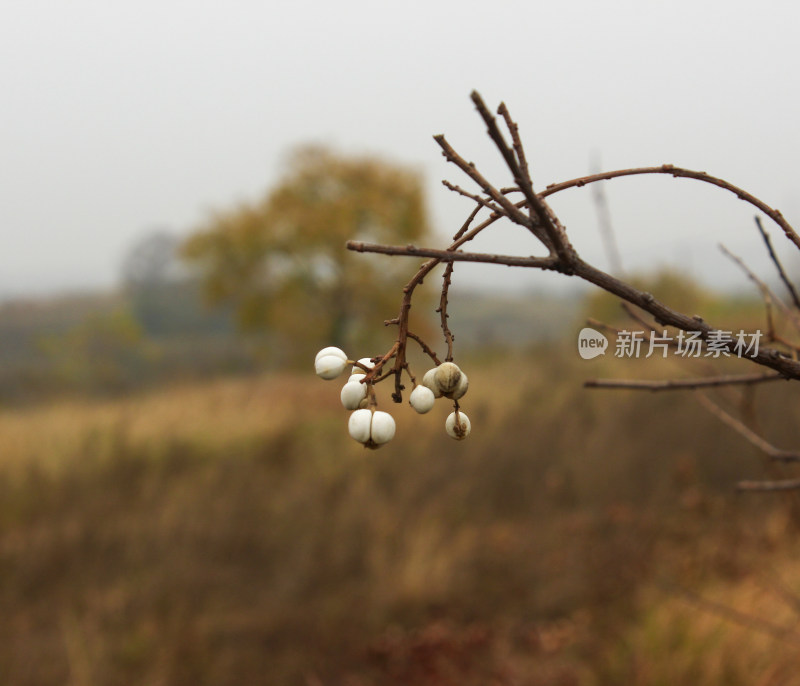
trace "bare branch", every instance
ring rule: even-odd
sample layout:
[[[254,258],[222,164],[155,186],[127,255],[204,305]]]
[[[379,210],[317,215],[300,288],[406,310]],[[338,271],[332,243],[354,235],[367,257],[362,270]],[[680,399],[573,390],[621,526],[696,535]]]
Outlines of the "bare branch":
[[[479,172],[474,165],[466,161],[452,148],[443,135],[438,135],[433,138],[440,146],[446,159],[457,166],[483,189],[482,190],[504,210],[509,219],[527,228],[544,244],[549,248],[550,246],[549,240],[541,227],[533,223],[530,218],[521,211],[515,204],[510,201]]]
[[[453,343],[454,337],[448,325],[447,321],[449,316],[447,312],[448,298],[449,288],[451,284],[451,278],[454,266],[454,262],[448,262],[443,275],[443,282],[440,299],[440,304],[436,311],[440,313],[441,326],[448,349],[446,358],[446,361],[453,361]]]
[[[646,390],[654,392],[672,390],[691,390],[714,387],[744,385],[751,385],[786,379],[781,374],[775,373],[732,376],[731,375],[703,378],[658,380],[653,381],[643,380],[601,379],[591,379],[584,382],[584,387],[591,388],[641,390]]]
[[[653,295],[639,290],[629,284],[599,270],[580,259],[576,258],[572,265],[573,274],[631,303],[653,315],[657,322],[666,326],[671,326],[689,332],[698,332],[704,341],[708,338],[714,328],[697,316],[689,316],[675,311],[655,299]],[[773,369],[790,378],[800,378],[800,364],[781,351],[771,348],[761,347],[753,356],[746,358],[753,362]],[[731,341],[727,347],[730,352],[734,352],[735,342]]]
[[[347,249],[359,252],[371,252],[389,255],[419,256],[434,258],[435,262],[427,263],[411,281],[416,285],[428,271],[441,261],[467,261],[543,269],[565,273],[566,268],[556,256],[540,257],[524,257],[478,253],[466,253],[452,249],[470,240],[483,225],[463,235],[447,250],[437,250],[412,246],[389,246],[353,241],[347,243]],[[617,278],[603,272],[575,256],[569,267],[571,273],[613,294],[653,315],[658,323],[687,331],[698,332],[703,339],[707,339],[714,328],[697,316],[689,316],[673,310],[654,298],[652,294],[644,292]],[[769,348],[761,348],[749,359],[755,363],[771,368],[790,378],[800,378],[800,363],[778,350]],[[728,343],[728,350],[734,351],[735,341]]]
[[[704,407],[764,454],[774,461],[789,462],[800,461],[800,453],[792,451],[786,451],[777,448],[728,413],[702,393],[697,393],[695,397]]]
[[[412,245],[402,246],[392,246],[354,241],[348,241],[346,245],[347,249],[357,252],[377,253],[395,256],[414,256],[435,258],[438,262],[452,262],[459,261],[498,264],[507,266],[530,267],[548,270],[561,271],[560,263],[554,257],[527,257],[479,253],[473,253],[450,250],[442,250],[416,247]]]
[[[519,135],[519,131],[517,123],[513,121],[507,108],[504,102],[501,102],[498,108],[498,113],[503,117],[512,139],[514,150],[519,166],[521,172],[528,185],[532,185],[530,173],[523,146]]]
[[[499,214],[502,214],[502,209],[488,200],[476,194],[471,193],[460,187],[445,180],[441,181],[445,187],[454,192],[475,201],[479,205],[485,207]]]
[[[623,301],[620,303],[622,308],[632,320],[640,324],[649,331],[656,332],[657,330],[654,326],[638,313],[634,309],[628,302]],[[677,346],[677,343],[671,342],[672,347]]]
[[[425,354],[426,354],[433,360],[434,364],[438,366],[441,362],[434,351],[417,335],[410,331],[407,331],[407,337],[413,340],[418,343]]]
[[[774,492],[800,490],[800,479],[786,479],[788,480],[764,481],[740,481],[737,485],[737,490],[745,492]]]
[[[587,318],[586,323],[591,327],[602,330],[617,334],[621,333],[621,329],[612,326],[606,323],[596,319],[592,318]]]
[[[720,243],[719,247],[722,252],[741,268],[750,280],[754,282],[761,292],[766,305],[776,304],[793,325],[800,331],[800,318],[797,313],[792,310],[779,298],[776,295],[768,285],[762,280],[746,265],[742,259],[733,253],[724,245]],[[777,336],[773,328],[771,333],[777,341]],[[772,323],[770,317],[770,326],[775,327]]]
[[[781,279],[789,292],[795,307],[800,310],[800,299],[794,286],[786,274],[784,269],[773,248],[769,235],[763,227],[760,217],[756,216],[755,221],[758,229],[764,241],[771,259],[775,265]]]
[[[453,238],[453,242],[448,248],[454,249],[474,239],[477,235],[500,219],[505,218],[505,214],[493,213],[486,219],[475,227],[470,228],[477,215],[483,207],[479,204],[472,212],[468,218]]]
[[[566,268],[570,265],[575,256],[574,250],[570,244],[565,232],[553,220],[554,215],[538,195],[534,192],[530,178],[520,165],[513,151],[507,145],[504,138],[497,125],[495,118],[485,105],[477,91],[472,91],[471,98],[486,125],[489,135],[502,155],[517,184],[525,197],[529,208],[534,213],[538,224],[537,228],[542,227],[547,238],[546,245],[554,250]]]
[[[478,204],[473,210],[465,221],[453,237],[454,244],[450,247],[454,247],[463,243],[462,238],[469,230],[471,225],[482,208],[482,205]],[[495,213],[489,219],[481,225],[482,228],[484,224],[488,225],[501,218],[502,215]]]
[[[590,183],[626,176],[652,174],[666,174],[676,177],[689,178],[711,184],[733,193],[739,198],[756,207],[773,220],[784,232],[787,238],[800,248],[800,237],[782,215],[780,211],[771,207],[755,196],[732,184],[720,178],[712,176],[706,173],[666,164],[659,167],[643,167],[605,172],[582,177],[550,185],[543,191],[539,193],[539,197],[546,197],[554,193],[575,187],[581,187]]]
[[[412,246],[390,246],[353,241],[347,242],[347,249],[355,251],[428,258],[405,286],[399,314],[387,323],[398,325],[398,337],[391,355],[383,358],[382,365],[394,357],[393,370],[384,374],[395,373],[395,399],[399,399],[401,372],[406,368],[406,347],[409,336],[418,342],[433,356],[432,350],[407,330],[413,291],[438,264],[446,262],[449,266],[443,286],[441,302],[446,302],[452,266],[457,260],[541,269],[576,276],[614,295],[652,316],[657,324],[699,334],[699,338],[706,341],[719,331],[699,317],[686,315],[669,307],[654,297],[580,259],[567,238],[566,230],[544,200],[547,196],[567,188],[585,185],[600,180],[639,174],[664,174],[695,179],[721,187],[755,206],[781,226],[788,237],[800,248],[800,239],[778,212],[750,194],[724,180],[706,174],[669,165],[628,169],[591,175],[550,186],[538,195],[533,191],[524,151],[515,124],[503,104],[499,110],[512,134],[513,148],[508,146],[494,116],[488,111],[479,95],[473,91],[472,99],[487,126],[490,136],[506,162],[517,186],[499,190],[452,148],[442,135],[434,137],[448,160],[456,165],[482,188],[487,197],[477,196],[449,183],[449,188],[473,200],[476,205],[446,251]],[[528,229],[550,251],[548,256],[516,256],[461,251],[461,247],[499,219],[504,217]],[[746,359],[776,371],[775,377],[800,379],[800,361],[779,349],[761,347]],[[491,212],[490,217],[473,226],[483,206]],[[523,194],[524,200],[513,202],[506,195],[518,191]],[[722,343],[731,352],[736,352],[736,342]],[[452,339],[448,339],[446,324],[444,328],[450,356]]]
[[[608,202],[604,190],[604,184],[594,184],[592,187],[592,197],[594,202],[601,239],[607,256],[609,269],[612,273],[623,274],[622,261],[612,222]],[[593,173],[599,171],[599,164],[595,163],[593,166]]]

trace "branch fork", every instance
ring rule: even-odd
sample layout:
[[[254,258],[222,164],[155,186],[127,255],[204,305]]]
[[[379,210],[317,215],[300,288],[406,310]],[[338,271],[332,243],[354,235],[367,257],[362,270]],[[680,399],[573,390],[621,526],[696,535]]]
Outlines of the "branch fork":
[[[445,250],[410,245],[396,246],[350,241],[345,246],[351,251],[427,259],[404,287],[399,315],[385,323],[398,326],[398,338],[392,349],[380,359],[373,371],[377,378],[395,375],[395,402],[402,399],[401,373],[404,369],[410,374],[406,360],[406,348],[409,340],[414,340],[435,363],[440,364],[434,348],[409,330],[409,313],[414,290],[432,270],[441,264],[446,264],[438,309],[448,362],[453,358],[454,337],[448,325],[447,300],[456,262],[475,262],[552,271],[581,279],[620,298],[633,313],[633,307],[652,316],[657,324],[686,332],[697,332],[704,342],[719,338],[719,330],[698,316],[680,312],[653,296],[583,260],[570,241],[566,230],[545,199],[556,193],[602,181],[637,175],[664,175],[707,183],[734,194],[774,221],[788,240],[800,250],[800,237],[779,211],[755,196],[725,180],[706,173],[667,164],[596,173],[553,184],[538,192],[534,188],[518,127],[505,104],[501,103],[497,111],[510,139],[508,143],[497,117],[491,113],[478,93],[473,91],[470,97],[492,140],[513,178],[513,187],[499,187],[491,183],[476,166],[458,153],[442,134],[433,137],[445,158],[463,172],[478,188],[478,192],[469,191],[447,181],[442,182],[448,189],[474,202],[475,207]],[[768,344],[746,359],[769,370],[762,374],[655,382],[617,382],[606,380],[587,382],[588,387],[618,387],[654,390],[691,389],[757,384],[780,379],[800,380],[800,345],[793,344],[775,334],[771,306],[776,303],[800,333],[800,297],[777,258],[768,235],[757,217],[757,226],[780,277],[791,297],[791,306],[784,304],[752,275],[764,295],[769,327]],[[501,219],[507,219],[530,233],[544,255],[519,256],[463,251],[463,246]],[[787,461],[792,453],[771,448],[762,437],[748,434],[726,418],[726,423],[773,458]],[[392,368],[381,375],[381,369],[393,359]],[[756,490],[752,482],[747,482],[743,490]],[[776,490],[775,483],[771,482],[764,490]],[[729,341],[728,350],[732,353],[735,341]],[[479,221],[482,212],[489,215]]]

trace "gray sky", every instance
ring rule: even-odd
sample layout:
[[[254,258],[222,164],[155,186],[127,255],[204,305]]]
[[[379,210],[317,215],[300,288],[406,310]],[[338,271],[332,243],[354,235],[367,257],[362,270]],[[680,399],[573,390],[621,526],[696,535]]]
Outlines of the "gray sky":
[[[671,163],[722,176],[781,208],[790,220],[800,221],[796,164],[800,156],[800,91],[797,87],[800,2],[687,1],[472,2],[468,0],[295,2],[140,0],[136,2],[5,0],[0,13],[0,295],[114,286],[125,251],[145,232],[160,227],[186,234],[213,211],[258,197],[279,178],[284,155],[296,144],[321,141],[348,153],[376,153],[416,167],[425,175],[432,218],[443,236],[453,233],[471,207],[438,184],[443,177],[466,185],[458,170],[445,164],[430,136],[439,132],[500,185],[509,181],[467,96],[475,87],[492,107],[504,99],[519,123],[538,186],[588,173],[592,154],[601,156],[603,169]],[[726,285],[744,280],[716,251],[719,240],[746,256],[754,268],[768,272],[749,207],[726,193],[685,180],[635,178],[604,185],[627,268],[682,263],[705,280]],[[566,192],[552,200],[580,252],[606,266],[588,190]],[[456,271],[477,284],[530,284],[531,273],[487,266]],[[529,254],[537,250],[525,232],[508,228],[475,248]],[[547,283],[561,288],[564,278],[548,274]]]

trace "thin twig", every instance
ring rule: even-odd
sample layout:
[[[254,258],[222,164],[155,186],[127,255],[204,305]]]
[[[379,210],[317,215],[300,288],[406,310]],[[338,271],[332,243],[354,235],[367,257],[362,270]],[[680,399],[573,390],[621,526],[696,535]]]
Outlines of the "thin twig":
[[[657,330],[655,326],[634,310],[630,303],[621,300],[620,306],[631,319],[640,324],[651,332],[656,332]],[[673,342],[673,346],[677,346],[677,343]]]
[[[416,334],[410,331],[407,331],[407,337],[413,340],[419,344],[424,353],[428,355],[433,361],[437,367],[441,362],[434,351]]]
[[[621,275],[623,272],[622,261],[614,230],[608,203],[604,189],[604,184],[592,184],[592,197],[594,202],[600,235],[606,254],[610,271]],[[599,164],[595,161],[592,172],[596,173],[599,169]]]
[[[399,315],[394,319],[385,323],[398,325],[397,351],[395,361],[395,391],[392,395],[393,400],[398,403],[402,401],[401,394],[402,389],[401,378],[402,369],[407,367],[406,355],[407,339],[410,337],[417,341],[430,356],[439,364],[438,359],[430,347],[417,337],[410,334],[408,328],[412,297],[415,290],[423,282],[425,278],[442,260],[434,256],[423,264],[402,289],[402,296]],[[469,228],[483,206],[477,204],[465,222],[457,233],[447,251],[442,251],[447,254],[474,238],[481,232],[503,217],[504,214],[493,213],[486,219],[475,227]],[[347,248],[352,249],[357,246],[358,242],[353,242],[353,247],[348,243]]]
[[[462,225],[453,237],[453,242],[459,242],[469,229],[478,214],[482,208],[481,204],[476,206]],[[491,222],[495,221],[501,217],[501,215],[495,213],[490,218]]]
[[[785,219],[779,210],[771,207],[757,197],[734,185],[720,178],[712,176],[706,173],[679,167],[669,164],[656,167],[643,167],[603,172],[573,179],[567,181],[549,185],[545,190],[539,193],[539,197],[546,197],[554,193],[575,187],[581,187],[594,182],[627,176],[653,174],[667,174],[677,178],[689,178],[711,184],[733,193],[742,200],[756,207],[773,220],[784,232],[784,234],[800,249],[800,237]]]
[[[800,299],[794,286],[786,274],[784,269],[773,248],[769,235],[763,227],[760,217],[756,216],[755,221],[758,229],[766,245],[769,254],[778,272],[781,279],[789,292],[795,307],[800,310]]]
[[[800,490],[800,479],[785,479],[787,480],[765,481],[740,481],[737,485],[737,490],[745,492],[775,492]]]
[[[719,250],[740,267],[750,280],[754,282],[762,294],[763,299],[767,302],[776,304],[793,325],[800,331],[800,315],[792,310],[774,293],[770,287],[751,270],[741,258],[733,253],[723,244],[719,244]],[[773,337],[775,333],[773,329]]]
[[[407,311],[410,307],[410,294],[426,274],[441,261],[467,261],[535,268],[572,274],[609,292],[651,314],[659,324],[698,333],[703,340],[707,339],[715,329],[700,318],[683,314],[668,307],[648,293],[641,291],[629,284],[592,266],[575,256],[567,271],[560,259],[554,256],[542,257],[524,257],[478,253],[468,253],[457,251],[453,248],[468,241],[495,218],[490,217],[486,222],[466,233],[447,250],[437,250],[412,246],[389,246],[353,241],[347,242],[347,249],[359,252],[372,252],[390,255],[424,256],[435,258],[426,263],[404,289],[403,313],[398,319],[400,326],[407,318]],[[761,346],[749,359],[755,363],[771,368],[790,378],[800,378],[800,363],[779,350]],[[734,351],[735,341],[731,340],[727,345],[729,351]]]
[[[512,149],[508,147],[494,117],[485,105],[481,97],[476,91],[472,91],[471,98],[487,127],[488,134],[503,157],[517,184],[525,197],[529,208],[533,211],[539,228],[543,230],[547,240],[543,242],[556,253],[567,269],[576,255],[564,231],[553,222],[553,214],[542,202],[543,198],[539,197],[533,190],[530,179],[522,169]],[[527,226],[526,222],[517,222]]]
[[[503,118],[511,136],[515,155],[523,178],[524,178],[526,185],[533,189],[532,179],[523,146],[519,134],[519,128],[516,122],[512,119],[509,111],[504,102],[501,102],[497,111]],[[528,204],[529,217],[535,221],[535,209]],[[521,188],[516,187],[516,191],[523,192]],[[551,217],[556,217],[553,213]]]
[[[765,307],[765,316],[767,328],[767,339],[771,342],[776,342],[778,334],[776,329],[771,298],[765,297],[764,298],[762,293],[762,297]]]
[[[552,257],[528,257],[482,253],[473,253],[450,250],[442,250],[418,247],[413,245],[401,246],[392,246],[354,241],[348,241],[346,245],[347,249],[357,252],[377,253],[395,256],[417,256],[434,258],[440,262],[452,262],[459,261],[498,264],[507,266],[528,267],[557,271],[561,270],[560,263]]]
[[[451,191],[468,198],[472,200],[482,207],[485,207],[497,213],[502,213],[502,209],[488,200],[476,194],[471,193],[460,187],[446,180],[442,180],[442,184]]]
[[[743,259],[728,249],[724,244],[720,243],[718,247],[721,252],[738,266],[744,273],[758,288],[765,300],[777,303],[787,315],[788,311],[786,307],[763,280],[758,277],[746,264]]]
[[[792,316],[787,307],[772,291],[744,262],[741,258],[731,252],[722,243],[719,246],[721,252],[734,262],[757,287],[764,303],[767,328],[767,339],[771,342],[778,342],[788,346],[787,347],[797,349],[793,345],[778,335],[773,314],[773,304],[777,303],[787,317],[791,320]]]
[[[477,205],[457,233],[453,237],[453,242],[448,248],[454,249],[472,240],[481,232],[499,220],[505,218],[505,214],[492,213],[489,217],[479,224],[474,227],[470,228],[478,213],[483,209],[481,205]]]
[[[511,220],[525,227],[529,230],[547,246],[547,240],[546,236],[541,227],[536,225],[513,203],[509,200],[496,188],[476,169],[475,165],[466,161],[452,148],[443,135],[438,135],[433,138],[440,146],[446,159],[457,166],[482,188],[484,192],[502,208]]]
[[[495,119],[477,93],[473,92],[472,99],[487,126],[490,135],[513,175],[517,188],[496,189],[476,168],[457,153],[441,135],[434,137],[446,158],[476,182],[490,200],[462,192],[476,202],[476,206],[447,249],[437,250],[407,246],[387,246],[351,241],[346,246],[353,251],[424,257],[428,258],[405,286],[398,316],[387,323],[398,325],[398,337],[391,352],[382,358],[382,365],[394,356],[393,372],[395,376],[395,400],[400,401],[402,369],[407,369],[406,348],[409,336],[408,321],[413,293],[431,271],[442,262],[468,261],[528,267],[574,275],[616,296],[650,314],[658,324],[686,331],[698,332],[701,339],[706,340],[716,331],[710,324],[671,309],[652,296],[580,259],[568,240],[566,231],[544,199],[555,192],[605,179],[638,174],[667,174],[699,180],[725,189],[757,207],[779,225],[793,242],[800,248],[800,238],[778,212],[750,194],[724,180],[706,174],[669,165],[621,170],[588,176],[553,185],[537,195],[533,190],[526,160],[515,124],[504,107],[500,110],[511,132],[514,147],[509,149]],[[458,249],[502,217],[529,229],[551,253],[546,257],[500,255],[464,252]],[[800,379],[800,362],[777,349],[761,347],[749,359],[753,362],[777,371],[784,377]],[[489,217],[477,225],[472,226],[482,206],[492,211]],[[525,196],[522,201],[512,202],[506,195],[517,190]]]
[[[782,450],[774,446],[724,410],[702,393],[697,393],[694,397],[706,409],[713,414],[755,447],[774,461],[789,462],[800,461],[800,452]]]
[[[589,317],[591,318],[587,318],[586,323],[591,327],[602,330],[617,334],[619,334],[622,330],[599,320]]]
[[[436,311],[440,314],[441,326],[447,348],[447,352],[446,361],[453,361],[453,346],[454,336],[449,328],[447,320],[449,316],[447,312],[448,298],[449,288],[451,284],[451,279],[454,266],[454,262],[448,262],[443,275],[443,282],[440,299],[440,304]]]
[[[572,274],[597,286],[627,301],[652,315],[659,324],[676,328],[688,332],[697,332],[702,340],[707,340],[716,329],[700,318],[675,311],[656,299],[653,295],[639,290],[627,283],[607,274],[578,258],[571,264]],[[789,378],[800,378],[800,364],[782,351],[766,347],[761,347],[747,359],[757,364],[771,368]],[[723,345],[731,352],[736,352],[736,340],[731,340]]]
[[[513,121],[505,102],[501,102],[498,108],[498,113],[503,117],[512,139],[514,151],[516,155],[520,170],[524,178],[529,185],[532,185],[529,167],[526,158],[523,146],[519,134],[519,128],[516,122]]]
[[[398,325],[397,351],[395,362],[395,391],[391,397],[398,403],[402,401],[401,392],[403,387],[401,383],[401,373],[403,368],[407,368],[406,354],[407,340],[410,337],[417,341],[429,355],[439,364],[438,359],[433,351],[419,337],[411,336],[408,328],[412,297],[415,290],[424,280],[427,275],[443,260],[433,257],[422,265],[403,288],[400,311],[397,317],[385,323]],[[474,238],[481,232],[506,215],[502,213],[493,213],[486,219],[476,226],[469,228],[483,206],[477,204],[455,236],[446,254],[448,254]],[[354,249],[349,244],[347,249]]]
[[[650,380],[598,379],[591,379],[584,382],[584,387],[591,388],[641,390],[646,390],[654,392],[672,390],[691,390],[714,387],[751,385],[786,379],[782,375],[774,373],[767,374],[735,375],[686,379]]]

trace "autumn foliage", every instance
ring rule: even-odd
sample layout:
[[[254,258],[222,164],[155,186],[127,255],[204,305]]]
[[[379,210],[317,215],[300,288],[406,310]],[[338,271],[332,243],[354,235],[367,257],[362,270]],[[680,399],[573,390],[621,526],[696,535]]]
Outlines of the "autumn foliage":
[[[320,147],[304,147],[292,154],[284,178],[260,200],[214,214],[184,245],[184,255],[200,270],[210,302],[234,304],[241,329],[269,331],[272,345],[297,359],[323,342],[349,349],[365,349],[383,332],[375,330],[374,321],[382,321],[396,310],[396,293],[406,267],[401,264],[387,264],[361,259],[344,250],[345,241],[354,237],[371,240],[411,242],[423,240],[430,231],[420,179],[413,171],[371,157],[343,157]]]

